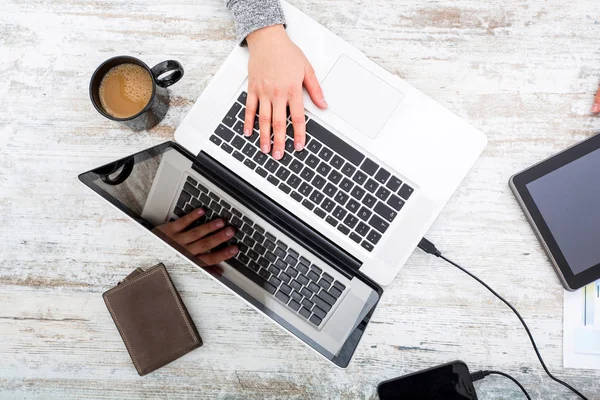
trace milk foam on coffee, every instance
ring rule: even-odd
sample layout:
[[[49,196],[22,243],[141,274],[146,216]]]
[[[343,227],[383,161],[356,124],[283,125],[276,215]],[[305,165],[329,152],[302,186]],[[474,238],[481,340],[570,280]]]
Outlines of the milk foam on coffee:
[[[136,64],[130,63],[126,63],[114,67],[109,70],[102,79],[99,90],[99,95],[102,106],[107,113],[115,118],[128,118],[142,111],[151,99],[153,87],[151,76],[145,68]]]

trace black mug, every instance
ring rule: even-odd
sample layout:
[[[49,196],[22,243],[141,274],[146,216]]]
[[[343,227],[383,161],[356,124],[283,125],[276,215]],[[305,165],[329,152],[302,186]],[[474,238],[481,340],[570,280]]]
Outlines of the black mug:
[[[166,88],[179,81],[185,72],[179,61],[171,60],[164,61],[150,68],[143,62],[135,57],[127,56],[118,56],[109,59],[104,62],[95,70],[90,81],[89,92],[92,103],[98,112],[105,117],[111,120],[120,122],[134,130],[138,131],[150,129],[158,124],[165,116],[167,112],[169,103],[169,94]],[[102,79],[110,69],[121,64],[136,64],[146,69],[152,78],[152,82],[153,88],[151,97],[147,105],[138,113],[132,116],[125,118],[116,118],[107,113],[100,101],[99,90]]]

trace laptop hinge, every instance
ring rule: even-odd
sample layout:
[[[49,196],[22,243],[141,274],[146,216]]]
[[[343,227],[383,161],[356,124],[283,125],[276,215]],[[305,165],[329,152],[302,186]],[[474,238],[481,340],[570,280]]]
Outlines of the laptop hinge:
[[[358,271],[362,264],[361,262],[304,222],[241,178],[202,150],[195,158],[193,169],[202,175],[277,228],[317,256],[322,259],[348,278],[352,279]]]

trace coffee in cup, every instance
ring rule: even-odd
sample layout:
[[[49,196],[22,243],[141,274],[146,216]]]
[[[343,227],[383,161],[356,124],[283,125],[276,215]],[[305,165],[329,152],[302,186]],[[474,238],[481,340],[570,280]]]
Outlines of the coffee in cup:
[[[152,79],[148,71],[141,66],[131,63],[126,63],[112,67],[104,76],[101,81],[99,89],[99,95],[102,106],[107,113],[113,117],[118,118],[128,118],[138,113],[143,110],[150,100],[153,90]]]

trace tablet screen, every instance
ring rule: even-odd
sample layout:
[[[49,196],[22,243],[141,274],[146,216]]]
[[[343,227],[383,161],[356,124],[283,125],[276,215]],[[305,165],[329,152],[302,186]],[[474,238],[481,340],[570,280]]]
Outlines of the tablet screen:
[[[578,274],[600,263],[600,149],[597,149],[525,185],[570,267],[574,275]]]

